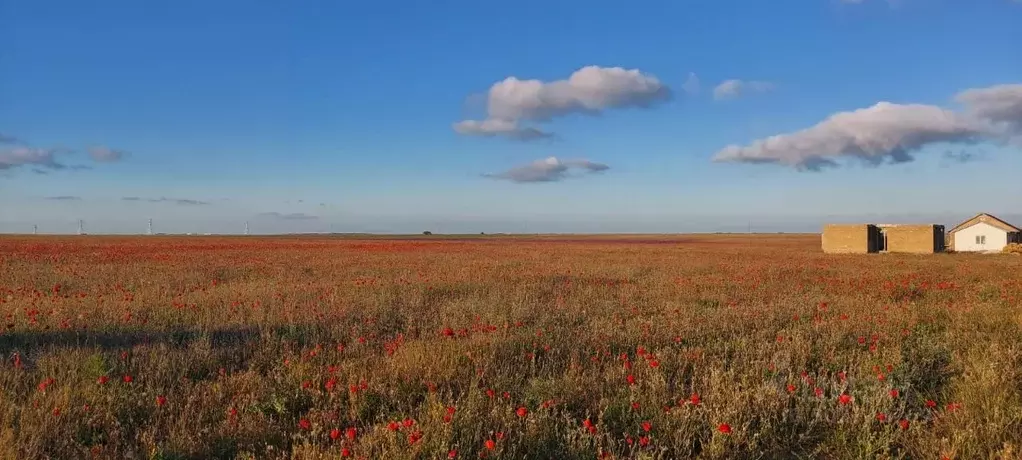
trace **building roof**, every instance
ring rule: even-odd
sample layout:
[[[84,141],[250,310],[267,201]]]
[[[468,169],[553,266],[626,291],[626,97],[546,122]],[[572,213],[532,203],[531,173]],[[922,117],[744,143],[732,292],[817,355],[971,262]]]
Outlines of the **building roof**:
[[[972,218],[959,224],[950,230],[949,233],[953,233],[979,223],[985,223],[1005,231],[1008,232],[1018,232],[1022,231],[1018,228],[992,215],[984,213],[980,213]]]

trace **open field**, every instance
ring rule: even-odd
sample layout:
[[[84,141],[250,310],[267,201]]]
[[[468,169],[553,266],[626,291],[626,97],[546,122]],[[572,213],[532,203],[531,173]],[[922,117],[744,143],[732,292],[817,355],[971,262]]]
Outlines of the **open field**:
[[[977,459],[1022,457],[1022,258],[1008,255],[823,255],[818,236],[705,236],[676,236],[414,239],[166,237],[0,237],[0,458],[389,458],[849,458]]]

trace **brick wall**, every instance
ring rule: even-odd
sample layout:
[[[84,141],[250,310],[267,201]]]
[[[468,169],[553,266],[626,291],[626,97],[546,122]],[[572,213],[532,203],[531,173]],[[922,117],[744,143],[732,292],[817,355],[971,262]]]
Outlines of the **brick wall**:
[[[897,225],[895,226],[884,226],[882,231],[886,234],[887,252],[926,254],[942,251],[944,237],[943,227],[935,225]]]
[[[825,253],[865,253],[872,252],[875,247],[875,238],[871,238],[875,230],[871,225],[863,224],[829,224],[824,226],[822,237],[822,248]]]

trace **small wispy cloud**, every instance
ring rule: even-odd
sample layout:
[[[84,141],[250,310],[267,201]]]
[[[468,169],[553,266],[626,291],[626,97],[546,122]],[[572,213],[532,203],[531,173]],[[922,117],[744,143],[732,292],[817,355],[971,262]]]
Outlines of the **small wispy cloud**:
[[[981,153],[972,151],[964,150],[955,151],[951,150],[947,150],[942,154],[942,159],[950,163],[962,164],[980,160],[982,156]]]
[[[53,170],[59,170],[67,167],[56,160],[57,153],[63,153],[63,149],[54,149],[36,148],[20,145],[8,148],[0,149],[0,170],[12,169],[24,166],[42,168]]]
[[[0,133],[0,170],[12,170],[20,168],[28,169],[37,174],[45,174],[51,171],[68,170],[76,171],[90,169],[91,167],[83,165],[69,165],[57,160],[57,156],[77,152],[71,149],[56,147],[44,148],[31,145],[22,139],[5,133]],[[89,148],[88,153],[95,162],[111,162],[120,160],[125,156],[125,152],[101,146]]]
[[[120,160],[126,156],[126,152],[105,146],[94,146],[87,151],[92,159],[97,162],[115,162]]]
[[[82,197],[76,196],[63,195],[61,196],[55,196],[45,197],[44,200],[59,201],[80,201]]]
[[[191,199],[171,198],[164,197],[154,198],[145,198],[133,196],[128,196],[120,198],[124,201],[142,201],[152,203],[171,203],[179,205],[193,206],[206,205],[212,204],[210,203],[211,202]]]
[[[554,137],[553,133],[546,132],[533,127],[524,127],[519,125],[518,121],[495,119],[480,120],[465,120],[454,124],[453,129],[458,133],[464,135],[470,135],[486,137],[503,136],[513,140],[528,141]]]
[[[295,213],[266,212],[265,212],[257,215],[259,217],[269,218],[281,220],[317,220],[320,218],[317,216],[299,212]]]
[[[683,84],[681,89],[690,95],[694,95],[699,93],[701,89],[701,83],[698,77],[694,72],[690,72],[687,80]]]
[[[734,99],[749,93],[759,93],[771,91],[775,88],[774,84],[763,81],[745,81],[737,79],[730,79],[721,83],[714,88],[713,93],[714,98],[718,100],[725,100]]]
[[[491,174],[484,174],[484,177],[506,180],[518,183],[554,182],[569,178],[571,170],[578,170],[584,173],[595,173],[607,170],[609,166],[583,159],[569,160],[561,160],[555,157],[551,157],[535,161],[526,165],[513,168],[501,173]]]
[[[859,5],[864,4],[869,2],[866,0],[838,0],[838,3],[849,5]],[[901,6],[903,0],[884,0],[888,7],[892,8],[897,8]],[[871,3],[880,3],[880,1],[878,0]],[[1007,0],[1010,1],[1022,1],[1022,0]]]
[[[169,199],[165,201],[170,201],[176,204],[181,205],[209,205],[210,203],[206,201],[195,200],[189,199]]]

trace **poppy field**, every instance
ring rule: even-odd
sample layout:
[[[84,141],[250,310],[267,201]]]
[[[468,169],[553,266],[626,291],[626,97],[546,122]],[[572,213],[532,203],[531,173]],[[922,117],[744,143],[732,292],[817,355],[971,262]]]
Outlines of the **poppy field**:
[[[199,459],[698,458],[818,458],[1005,459],[1022,457],[1022,258],[1011,255],[824,255],[817,235],[708,235],[696,236],[397,238],[283,237],[0,237],[0,459]]]

